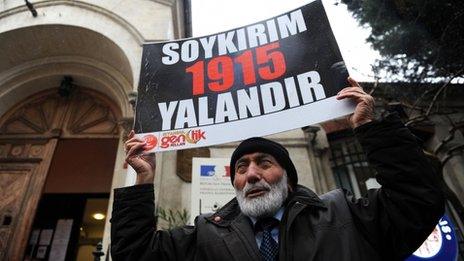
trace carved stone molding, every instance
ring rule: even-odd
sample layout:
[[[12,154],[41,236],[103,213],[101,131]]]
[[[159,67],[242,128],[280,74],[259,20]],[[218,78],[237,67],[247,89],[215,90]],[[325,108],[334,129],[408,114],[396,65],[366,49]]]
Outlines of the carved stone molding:
[[[118,132],[118,122],[116,113],[106,101],[100,100],[96,97],[84,92],[80,92],[73,97],[69,105],[69,115],[63,127],[64,135],[68,136],[93,135],[104,135],[117,136]]]
[[[33,161],[40,160],[44,157],[45,147],[47,140],[22,140],[21,142],[15,141],[0,141],[0,161],[14,162],[20,160],[24,161],[25,160],[29,160]]]
[[[5,135],[47,135],[56,127],[56,123],[60,121],[59,117],[61,116],[59,112],[63,110],[63,103],[59,98],[58,93],[48,95],[47,97],[41,97],[27,101],[12,110],[14,112],[7,113],[7,115],[0,126],[0,134]]]
[[[117,138],[119,131],[118,125],[119,125],[120,112],[114,104],[102,94],[83,88],[77,88],[77,91],[73,93],[70,97],[59,97],[57,89],[48,90],[44,92],[37,94],[15,107],[0,120],[0,132],[1,138],[49,138],[54,137],[77,138],[96,138],[100,137]],[[20,148],[16,148],[14,152],[19,153]]]
[[[133,128],[133,126],[134,118],[132,117],[128,118],[124,118],[118,122],[118,124],[122,133],[123,141],[125,142],[127,139],[128,135]]]

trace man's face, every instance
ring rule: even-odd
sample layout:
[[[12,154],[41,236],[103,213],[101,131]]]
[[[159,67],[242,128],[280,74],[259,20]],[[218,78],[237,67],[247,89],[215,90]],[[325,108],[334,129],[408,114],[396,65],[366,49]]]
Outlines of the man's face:
[[[235,172],[234,187],[239,190],[242,190],[246,183],[254,184],[262,179],[269,184],[273,184],[280,180],[283,176],[284,170],[277,161],[272,155],[266,153],[256,152],[257,153],[246,154],[239,159],[237,161],[235,165]],[[256,191],[254,192],[250,192],[247,196],[247,198],[251,198],[263,195],[267,191]]]
[[[257,217],[272,216],[282,205],[288,194],[288,188],[286,172],[272,155],[258,152],[242,156],[235,164],[235,174],[234,185],[238,202],[243,213],[248,216]]]

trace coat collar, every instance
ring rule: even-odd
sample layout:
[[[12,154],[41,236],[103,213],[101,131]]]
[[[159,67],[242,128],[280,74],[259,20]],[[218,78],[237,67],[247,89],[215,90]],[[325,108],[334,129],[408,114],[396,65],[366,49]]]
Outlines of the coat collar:
[[[298,202],[305,205],[313,207],[326,208],[327,208],[325,204],[320,198],[317,194],[310,189],[301,185],[297,185],[295,191],[289,195],[288,199],[286,203],[286,207],[290,206],[295,203]]]
[[[326,208],[326,206],[322,200],[310,189],[300,185],[297,185],[295,191],[291,193],[285,203],[284,203],[286,208],[291,207],[296,203],[302,204],[309,207]],[[226,227],[230,226],[231,222],[233,221],[242,214],[236,198],[234,198],[230,201],[215,213],[205,218],[210,222],[218,226],[222,227]]]
[[[229,226],[231,222],[237,218],[240,214],[242,214],[236,198],[234,198],[231,200],[225,205],[221,208],[215,213],[209,216],[205,217],[208,221],[216,225],[221,227],[225,227]]]

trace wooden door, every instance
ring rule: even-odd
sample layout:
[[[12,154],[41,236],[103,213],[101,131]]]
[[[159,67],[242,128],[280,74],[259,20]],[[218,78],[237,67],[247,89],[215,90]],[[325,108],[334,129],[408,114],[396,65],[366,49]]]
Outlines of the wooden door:
[[[0,260],[20,260],[23,252],[36,209],[46,177],[47,172],[57,139],[50,139],[45,141],[36,140],[30,141],[12,141],[8,143],[4,141],[0,144],[3,154],[0,160],[0,222],[2,222],[0,228]]]
[[[120,114],[115,106],[105,96],[89,90],[80,89],[69,97],[59,97],[57,89],[47,91],[37,94],[18,105],[0,119],[0,260],[22,260],[30,231],[39,200],[42,194],[50,165],[58,140],[65,138],[118,138],[118,120]]]

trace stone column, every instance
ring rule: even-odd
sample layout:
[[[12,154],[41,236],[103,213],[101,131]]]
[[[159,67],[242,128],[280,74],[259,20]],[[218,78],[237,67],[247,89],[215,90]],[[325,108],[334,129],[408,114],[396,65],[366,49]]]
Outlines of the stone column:
[[[456,194],[463,206],[464,204],[464,160],[462,148],[464,141],[463,133],[457,128],[453,128],[454,123],[463,121],[463,115],[456,114],[454,115],[447,115],[447,117],[437,116],[433,117],[433,121],[435,124],[435,134],[428,145],[429,150],[439,157],[443,165],[443,178],[448,185]]]
[[[128,134],[132,128],[133,119],[132,117],[123,119],[119,122],[119,142],[116,154],[115,166],[111,188],[110,195],[106,217],[104,232],[103,237],[103,252],[106,254],[109,249],[110,239],[110,223],[113,201],[113,189],[122,187],[127,186],[128,180],[127,176],[128,170],[127,165],[125,162],[125,157],[124,144],[127,139]]]
[[[310,165],[313,174],[314,182],[314,189],[317,194],[322,194],[327,192],[336,188],[336,184],[333,175],[330,165],[329,160],[329,144],[327,138],[326,133],[322,127],[318,125],[311,125],[303,128],[307,142],[307,147]]]

